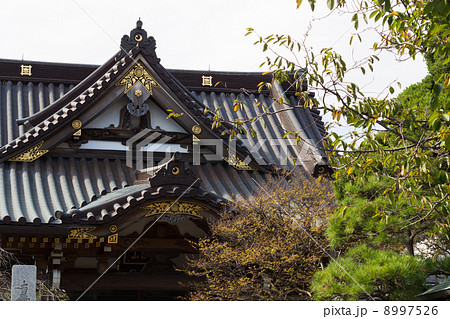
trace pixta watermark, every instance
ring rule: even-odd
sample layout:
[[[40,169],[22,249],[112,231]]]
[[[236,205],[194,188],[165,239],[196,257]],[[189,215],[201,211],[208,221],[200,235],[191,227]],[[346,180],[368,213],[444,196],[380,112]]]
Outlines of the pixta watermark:
[[[314,163],[319,161],[323,158],[317,151],[313,151],[313,147],[307,143],[297,144],[295,140],[287,138],[283,139],[266,139],[260,138],[252,140],[248,139],[240,139],[243,145],[238,145],[237,139],[233,139],[227,142],[222,139],[194,139],[190,145],[183,145],[177,144],[175,139],[171,136],[162,132],[156,132],[149,129],[145,129],[126,141],[127,150],[126,155],[126,165],[139,170],[160,165],[169,161],[174,153],[178,152],[187,154],[192,165],[199,165],[205,162],[217,162],[225,160],[231,165],[238,163],[241,165],[250,165],[254,163],[264,166],[276,163],[278,168],[286,168],[307,163]],[[242,149],[247,149],[251,155],[242,156],[238,155]]]

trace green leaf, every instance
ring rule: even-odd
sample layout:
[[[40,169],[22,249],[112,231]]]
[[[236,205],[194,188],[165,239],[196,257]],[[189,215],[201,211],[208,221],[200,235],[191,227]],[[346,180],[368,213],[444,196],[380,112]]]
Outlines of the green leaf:
[[[443,85],[441,84],[434,84],[433,87],[432,92],[432,96],[430,102],[430,104],[432,108],[436,108],[438,105],[438,98],[443,89]]]
[[[335,4],[334,0],[327,0],[327,5],[330,10],[331,10],[333,9]]]
[[[450,151],[450,133],[445,140],[445,147],[447,151]]]
[[[391,6],[390,0],[385,0],[384,3],[383,7],[384,11],[388,12],[389,10],[390,12]]]
[[[312,11],[314,11],[315,7],[315,4],[316,0],[308,0],[309,3]]]
[[[359,23],[358,18],[358,14],[355,13],[352,17],[351,21],[354,21],[355,25],[354,24],[355,29],[358,29]]]

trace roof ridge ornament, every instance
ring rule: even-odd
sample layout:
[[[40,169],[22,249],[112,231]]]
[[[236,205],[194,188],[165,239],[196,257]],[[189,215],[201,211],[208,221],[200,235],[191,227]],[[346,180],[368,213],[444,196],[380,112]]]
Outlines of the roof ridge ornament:
[[[130,31],[130,35],[124,35],[121,40],[121,44],[120,46],[121,50],[116,58],[118,60],[125,56],[130,50],[137,46],[142,50],[143,54],[154,59],[158,59],[155,51],[156,49],[156,43],[155,38],[151,36],[147,37],[147,33],[146,30],[142,29],[143,22],[139,19],[136,23],[136,28]]]

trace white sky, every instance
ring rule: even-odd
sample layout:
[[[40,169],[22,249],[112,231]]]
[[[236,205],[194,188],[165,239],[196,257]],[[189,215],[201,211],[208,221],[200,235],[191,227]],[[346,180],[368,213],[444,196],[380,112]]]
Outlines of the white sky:
[[[19,59],[56,62],[102,64],[118,51],[121,37],[135,27],[136,20],[140,17],[148,34],[156,37],[157,53],[163,66],[170,69],[182,69],[228,71],[267,71],[258,67],[265,59],[266,54],[262,52],[261,47],[253,45],[255,37],[244,37],[248,27],[252,27],[263,36],[273,33],[287,33],[297,40],[302,39],[312,16],[307,0],[298,11],[294,0],[173,0],[169,1],[143,0],[124,1],[110,0],[23,0],[19,1],[2,1],[0,16],[0,58]],[[370,40],[356,48],[349,47],[349,38],[353,29],[348,16],[342,17],[335,14],[330,17],[314,21],[308,42],[317,51],[323,47],[332,47],[340,51],[346,58],[371,54],[370,48],[375,38],[364,33],[363,37]],[[403,88],[422,79],[427,74],[423,60],[398,63],[391,54],[384,54],[382,61],[375,66],[376,72],[363,75],[359,72],[352,79],[371,92],[378,92],[394,81],[400,81]],[[313,14],[318,18],[329,13],[323,0]]]

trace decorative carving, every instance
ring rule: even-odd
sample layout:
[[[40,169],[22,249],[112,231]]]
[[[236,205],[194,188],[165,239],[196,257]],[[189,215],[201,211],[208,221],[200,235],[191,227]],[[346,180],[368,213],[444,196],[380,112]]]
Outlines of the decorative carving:
[[[148,258],[144,256],[143,252],[133,251],[127,251],[123,257],[122,262],[123,264],[136,265],[143,265],[147,263],[148,259]]]
[[[148,112],[142,116],[137,116],[133,114],[128,106],[133,103],[129,103],[128,105],[121,110],[120,117],[120,128],[131,130],[134,134],[142,130],[151,128],[150,112]]]
[[[87,239],[95,239],[98,237],[91,234],[89,233],[92,231],[96,229],[96,227],[87,227],[85,228],[72,228],[70,234],[68,235],[68,239],[76,239],[80,240]]]
[[[10,161],[27,162],[32,162],[36,159],[40,157],[48,152],[48,150],[40,150],[40,149],[44,143],[44,139],[37,144],[27,150],[12,158],[8,160]]]
[[[20,75],[23,76],[31,76],[32,74],[31,69],[32,71],[32,65],[21,65],[21,70]]]
[[[140,117],[146,114],[149,110],[149,105],[144,103],[152,94],[152,87],[161,87],[151,76],[141,61],[138,61],[115,85],[125,85],[124,93],[126,93],[131,102],[127,104],[127,108],[130,114],[137,117]]]
[[[147,33],[142,27],[143,23],[139,20],[137,21],[136,28],[130,32],[130,36],[124,35],[121,40],[121,51],[116,58],[118,60],[124,56],[132,49],[136,46],[140,47],[143,54],[155,59],[160,60],[157,57],[155,50],[156,48],[156,43],[155,39],[151,36],[147,38]]]
[[[192,132],[197,135],[201,133],[202,130],[200,126],[198,125],[194,125],[192,128]]]
[[[120,136],[120,132],[116,129],[83,129],[82,134],[83,137],[88,139],[99,140],[115,140],[117,136],[118,137]]]
[[[200,215],[199,211],[206,210],[206,208],[200,205],[195,203],[185,202],[177,202],[175,203],[167,201],[168,202],[156,202],[146,205],[140,208],[148,209],[151,211],[144,216],[149,217],[161,214],[165,214],[174,216],[177,215],[193,217],[199,219],[203,219],[203,215]]]
[[[177,167],[173,167],[172,170],[172,174],[174,175],[178,175],[180,173],[180,169]]]
[[[197,177],[194,171],[184,162],[178,159],[182,156],[177,152],[168,163],[161,166],[155,168],[155,170],[148,172],[150,176],[149,181],[151,186],[154,187],[165,185],[184,185],[194,187],[194,188],[199,186],[201,181]]]
[[[257,169],[248,164],[233,152],[229,150],[228,149],[229,155],[229,157],[223,157],[223,158],[228,164],[232,166],[236,169],[239,170],[254,171]]]
[[[212,80],[212,76],[208,76],[202,75],[202,86],[212,86],[213,84]]]
[[[156,87],[159,88],[160,86],[151,76],[141,61],[137,61],[137,63],[132,67],[130,69],[115,85],[125,85],[124,93],[128,93],[137,83],[140,83],[151,96],[152,92],[152,87]]]
[[[117,244],[118,242],[118,235],[117,233],[109,236],[108,237],[108,244]]]
[[[72,121],[72,127],[77,130],[79,130],[82,126],[82,122],[79,120],[76,120]]]
[[[117,141],[121,141],[125,142],[136,134],[133,130],[127,127],[128,125],[126,121],[123,121],[120,123],[126,126],[122,128],[118,128],[92,129],[82,129],[82,136],[83,140],[98,140]],[[165,143],[189,143],[190,138],[189,134],[176,132],[168,132],[161,130],[148,130],[148,134],[145,135],[146,137],[154,133],[160,133],[153,142],[156,142],[167,135],[172,138]],[[144,121],[144,123],[141,122],[139,128],[144,127],[149,120],[149,118],[141,117],[141,121]],[[125,108],[123,111],[129,115]]]
[[[165,214],[158,220],[164,221],[172,225],[176,225],[182,221],[190,219],[189,218],[189,217],[185,215],[169,215]]]

